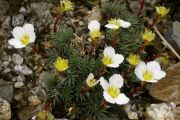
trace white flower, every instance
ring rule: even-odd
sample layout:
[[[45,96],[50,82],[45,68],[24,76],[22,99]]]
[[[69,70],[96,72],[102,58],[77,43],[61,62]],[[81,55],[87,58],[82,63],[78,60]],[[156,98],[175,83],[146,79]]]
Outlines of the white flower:
[[[93,20],[89,22],[91,23],[88,24],[88,28],[91,32],[95,30],[98,31],[100,30],[100,24],[97,20]]]
[[[29,44],[30,43],[34,42],[36,37],[35,35],[34,28],[32,24],[26,24],[22,27],[15,27],[12,32],[14,38],[10,39],[8,42],[9,44],[14,46],[16,48],[22,48]]]
[[[119,67],[119,63],[120,65],[124,60],[124,56],[120,54],[115,54],[115,51],[113,47],[106,47],[103,52],[103,56],[104,55],[102,60],[103,64],[109,67],[111,67],[115,68]]]
[[[93,20],[88,24],[88,28],[90,31],[90,35],[93,41],[96,42],[100,39],[101,35],[100,28],[100,23],[98,22],[99,21]]]
[[[114,18],[116,19],[111,19],[107,22],[109,23],[104,26],[111,29],[119,29],[120,27],[127,28],[131,26],[131,23],[125,21],[118,18],[119,19]]]
[[[135,71],[135,73],[138,78],[142,81],[151,82],[156,82],[161,79],[165,77],[166,75],[167,74],[163,71],[162,71],[160,66],[158,62],[154,61],[149,62],[146,64],[142,61],[136,66]]]
[[[120,74],[115,74],[111,76],[109,80],[109,84],[102,76],[100,79],[100,84],[103,88],[104,90],[103,95],[106,101],[110,102],[111,103],[115,103],[120,105],[125,104],[127,104],[129,102],[129,98],[123,93],[120,92],[120,89],[123,85],[124,80]]]
[[[90,73],[87,78],[86,80],[86,84],[90,87],[93,87],[98,84],[99,80],[97,80],[94,78],[94,74],[92,73]]]

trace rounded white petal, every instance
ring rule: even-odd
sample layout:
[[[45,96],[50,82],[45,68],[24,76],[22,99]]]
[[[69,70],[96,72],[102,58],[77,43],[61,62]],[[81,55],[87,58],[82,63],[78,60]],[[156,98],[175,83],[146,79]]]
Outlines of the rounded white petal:
[[[120,54],[115,54],[112,58],[114,64],[121,64],[124,60],[124,56]]]
[[[103,52],[104,56],[107,56],[111,57],[115,55],[115,49],[112,47],[106,47]]]
[[[36,38],[34,31],[33,33],[29,33],[30,38],[30,42],[34,42]]]
[[[96,30],[100,30],[100,23],[96,20],[92,20],[88,25],[88,29],[91,31]]]
[[[120,95],[115,99],[116,103],[120,105],[127,104],[129,101],[129,99],[125,94],[121,93],[122,94],[118,94]]]
[[[90,73],[87,78],[87,80],[89,80],[94,79],[94,77],[93,73]]]
[[[146,82],[153,83],[158,82],[158,80],[146,80],[148,81],[142,80]]]
[[[157,71],[153,72],[154,76],[154,78],[155,80],[159,80],[165,77],[166,75],[166,73],[165,72],[160,70],[161,71]]]
[[[106,66],[110,67],[115,68],[119,67],[119,64],[109,64]]]
[[[27,23],[22,27],[27,31],[35,32],[34,31],[34,26],[31,24]]]
[[[121,88],[123,85],[124,81],[123,77],[119,74],[116,74],[112,75],[109,79],[109,84],[117,87],[117,88]]]
[[[34,42],[36,38],[33,25],[31,24],[26,24],[23,26],[25,33],[26,34],[30,36],[30,41],[28,42]]]
[[[121,27],[126,28],[130,27],[131,25],[132,24],[123,20],[120,20],[120,23]]]
[[[20,38],[21,40],[21,37],[25,34],[25,30],[21,27],[15,27],[12,32],[12,33],[14,37],[15,38],[19,40]]]
[[[105,26],[106,28],[115,29],[119,29],[119,26],[112,24],[106,24]]]
[[[115,99],[114,99],[109,95],[107,91],[104,91],[103,94],[105,100],[110,103],[114,104],[115,103]]]
[[[138,78],[143,81],[144,80],[143,75],[142,75],[144,71],[145,71],[147,67],[145,63],[142,61],[136,66],[135,71],[135,73]]]
[[[22,48],[26,46],[24,45],[18,40],[13,38],[14,39],[10,39],[8,42],[8,43],[16,48]]]
[[[160,71],[161,69],[160,64],[159,63],[155,61],[150,61],[152,62],[148,62],[147,65],[148,70],[155,71]]]
[[[101,77],[100,80],[100,85],[104,88],[102,89],[107,90],[109,85],[109,83],[103,78],[105,77]]]

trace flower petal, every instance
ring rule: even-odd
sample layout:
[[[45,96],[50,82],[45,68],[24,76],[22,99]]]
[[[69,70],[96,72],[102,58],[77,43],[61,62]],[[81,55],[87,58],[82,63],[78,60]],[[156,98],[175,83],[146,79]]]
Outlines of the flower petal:
[[[14,37],[15,38],[19,40],[22,36],[24,33],[25,35],[25,30],[21,27],[15,27],[12,32],[12,33]]]
[[[107,91],[104,91],[103,94],[105,100],[110,103],[114,104],[115,103],[115,99],[114,99],[109,95]]]
[[[160,70],[161,71],[155,71],[154,74],[154,78],[155,80],[159,80],[165,77],[166,75],[166,73],[165,72]]]
[[[135,73],[138,78],[143,81],[144,79],[142,75],[143,73],[143,71],[145,71],[147,67],[145,63],[142,61],[136,66],[135,71]]]
[[[161,68],[159,63],[155,61],[152,61],[147,63],[147,68],[152,71],[160,71],[161,69]]]
[[[90,73],[87,78],[87,80],[89,80],[94,79],[94,77],[93,73]]]
[[[115,55],[115,51],[113,47],[106,47],[103,52],[104,56],[108,56],[111,57]]]
[[[23,28],[27,31],[34,32],[34,26],[31,24],[28,23],[24,25]]]
[[[25,33],[29,35],[30,37],[30,42],[34,42],[36,38],[33,25],[31,24],[25,24],[23,27],[25,31]]]
[[[16,48],[22,48],[26,46],[24,45],[18,40],[13,38],[14,39],[10,39],[8,42],[9,44],[14,46]]]
[[[124,81],[123,77],[119,74],[116,74],[112,75],[109,79],[109,84],[117,87],[120,88],[123,86]]]
[[[109,64],[106,66],[110,67],[115,68],[119,67],[119,64]]]
[[[121,27],[126,28],[130,27],[131,25],[132,24],[123,20],[120,20],[120,23]]]
[[[121,93],[115,100],[117,104],[121,105],[126,104],[129,102],[129,98],[123,93]]]
[[[100,80],[100,84],[103,88],[104,90],[108,90],[107,89],[109,85],[109,83],[103,78],[105,77],[101,77]]]
[[[107,28],[114,29],[118,29],[120,28],[116,25],[112,24],[106,24],[105,27]]]
[[[88,29],[91,31],[96,30],[100,30],[100,23],[96,20],[92,20],[88,25]]]
[[[115,54],[112,59],[114,64],[121,64],[124,60],[124,56],[120,54]]]

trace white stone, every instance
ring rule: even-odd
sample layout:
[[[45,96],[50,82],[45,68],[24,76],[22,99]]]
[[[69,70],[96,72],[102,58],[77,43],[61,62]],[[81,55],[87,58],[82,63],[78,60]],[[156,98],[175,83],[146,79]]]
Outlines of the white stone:
[[[10,120],[11,116],[11,108],[9,103],[5,100],[0,97],[0,120]]]
[[[8,73],[12,70],[9,68],[5,68],[3,72],[6,73]]]
[[[20,88],[25,85],[24,84],[23,82],[16,82],[14,85],[15,88]]]
[[[30,69],[26,66],[25,65],[21,66],[22,65],[17,65],[14,67],[14,71],[18,72],[19,73],[24,75],[28,75],[33,73],[31,69]]]
[[[12,61],[17,65],[21,65],[23,62],[23,57],[18,54],[14,53],[12,56]]]
[[[137,112],[136,112],[131,109],[137,109],[135,107],[137,106],[133,105],[131,107],[131,104],[128,104],[124,106],[124,109],[127,114],[128,118],[131,120],[138,119],[138,115]]]
[[[167,103],[163,103],[159,104],[151,104],[150,107],[149,106],[146,110],[147,117],[146,115],[147,119],[148,120],[175,120],[175,115],[174,117],[173,111],[176,107],[177,106],[173,103],[165,104]]]

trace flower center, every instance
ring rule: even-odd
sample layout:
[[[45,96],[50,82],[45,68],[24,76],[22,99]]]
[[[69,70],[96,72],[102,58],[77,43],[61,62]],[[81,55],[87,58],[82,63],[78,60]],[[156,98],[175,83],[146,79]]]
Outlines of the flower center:
[[[89,79],[87,82],[88,86],[92,87],[92,86],[96,85],[97,81],[96,79]]]
[[[120,93],[120,89],[116,87],[112,86],[109,86],[108,90],[107,91],[109,95],[113,98],[116,98]]]
[[[97,41],[101,36],[101,32],[98,30],[92,30],[94,31],[90,32],[91,38],[95,41]]]
[[[147,80],[152,80],[153,78],[153,73],[151,71],[147,70],[146,69],[143,73],[143,76],[144,80],[149,81]]]
[[[30,40],[30,36],[28,35],[23,35],[22,39],[21,40],[21,41],[23,45],[27,45],[28,44]]]
[[[55,68],[60,71],[63,71],[69,68],[68,64],[68,60],[60,58],[59,56],[57,60],[55,63]]]
[[[133,65],[137,65],[138,64],[140,60],[140,56],[135,54],[130,54],[129,59],[128,58],[129,63]]]
[[[108,56],[104,56],[102,60],[102,61],[104,65],[112,64],[113,63],[112,58]]]

